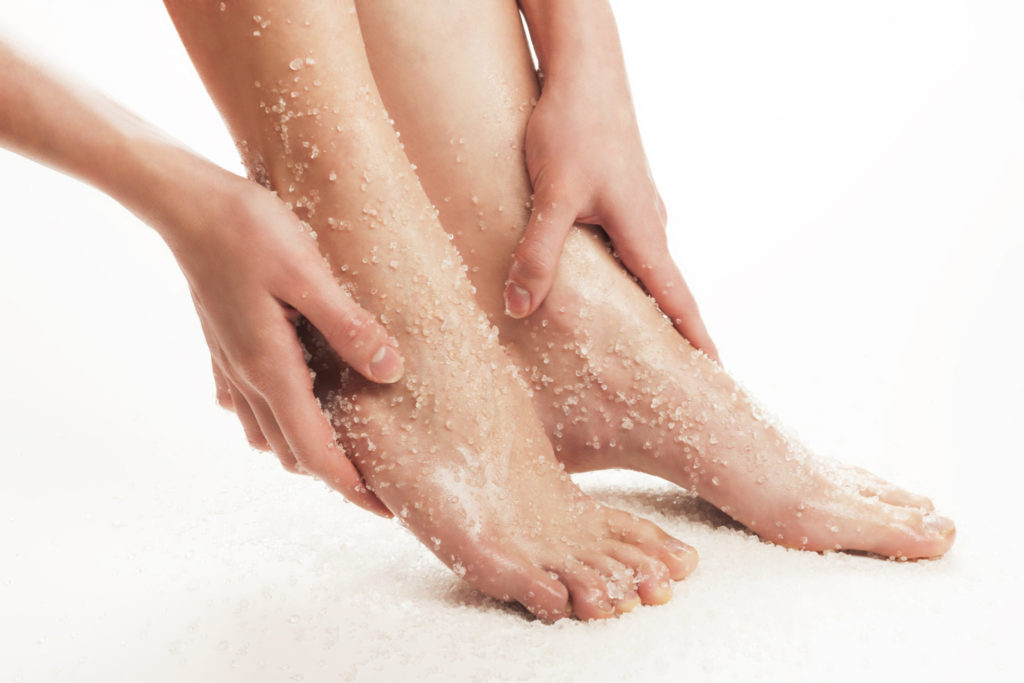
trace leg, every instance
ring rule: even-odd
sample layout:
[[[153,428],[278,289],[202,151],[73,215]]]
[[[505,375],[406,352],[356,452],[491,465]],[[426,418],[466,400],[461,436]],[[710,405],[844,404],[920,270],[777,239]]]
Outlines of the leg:
[[[478,299],[533,386],[535,404],[561,459],[571,472],[620,466],[659,475],[693,490],[768,540],[789,546],[812,549],[860,549],[903,558],[944,554],[953,540],[953,523],[932,513],[930,501],[901,490],[865,472],[817,460],[773,426],[723,370],[687,345],[611,255],[594,229],[577,228],[567,242],[554,289],[541,310],[527,321],[511,321],[501,310],[503,282],[511,254],[526,222],[530,191],[520,145],[537,85],[515,6],[511,0],[481,0],[471,3],[411,2],[403,0],[361,1],[359,13],[377,83],[424,184],[468,265]]]
[[[641,596],[652,602],[667,600],[669,575],[681,577],[693,568],[694,553],[649,523],[595,504],[574,486],[556,459],[520,380],[477,305],[457,253],[444,234],[386,116],[368,67],[352,3],[326,1],[295,3],[234,3],[222,12],[215,3],[200,11],[169,2],[178,29],[239,143],[253,174],[270,185],[308,222],[336,276],[365,308],[376,314],[398,342],[406,361],[404,378],[395,385],[371,385],[341,366],[316,331],[305,326],[304,337],[316,375],[315,390],[338,428],[340,443],[376,494],[441,560],[479,589],[501,599],[517,600],[541,617],[556,618],[571,611],[584,618],[604,617],[633,607]]]

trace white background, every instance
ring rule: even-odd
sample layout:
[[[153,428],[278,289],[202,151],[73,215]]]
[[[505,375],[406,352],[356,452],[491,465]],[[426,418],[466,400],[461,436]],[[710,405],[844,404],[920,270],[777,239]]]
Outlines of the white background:
[[[831,680],[911,674],[940,680],[967,673],[980,680],[1014,677],[1021,610],[1019,510],[1024,399],[1021,304],[1024,287],[1024,11],[1016,0],[637,2],[615,1],[645,142],[671,218],[672,244],[728,367],[814,447],[927,494],[958,524],[959,540],[941,561],[899,564],[869,558],[784,551],[727,526],[676,488],[649,478],[613,473],[580,479],[600,499],[647,515],[700,549],[703,563],[668,606],[639,610],[612,623],[542,625],[469,591],[395,525],[365,515],[316,484],[283,473],[272,456],[250,452],[233,417],[215,408],[206,350],[185,287],[170,254],[150,230],[96,191],[6,152],[0,152],[0,301],[5,316],[0,341],[0,554],[0,680],[82,681],[495,679],[624,680]],[[234,149],[158,2],[2,1],[2,34],[107,93],[208,157],[237,171]]]

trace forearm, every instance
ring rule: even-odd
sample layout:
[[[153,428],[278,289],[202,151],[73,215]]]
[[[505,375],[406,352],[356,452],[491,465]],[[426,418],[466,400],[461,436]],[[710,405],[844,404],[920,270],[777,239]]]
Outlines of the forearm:
[[[202,181],[207,193],[218,179],[234,176],[189,152],[137,117],[95,91],[60,80],[0,42],[0,72],[5,76],[0,82],[0,144],[27,157],[82,180],[108,194],[145,220],[172,243],[185,237],[174,232],[196,222],[179,220],[180,213],[191,209],[179,200],[184,190],[181,183]]]
[[[594,78],[613,79],[624,84],[626,78],[620,41],[613,13],[607,0],[519,0],[519,4],[525,18],[544,79],[545,88],[576,89]]]

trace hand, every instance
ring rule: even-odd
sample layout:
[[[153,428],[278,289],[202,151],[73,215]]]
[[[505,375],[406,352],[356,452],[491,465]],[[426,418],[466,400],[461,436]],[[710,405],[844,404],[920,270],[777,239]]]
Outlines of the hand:
[[[175,144],[145,122],[88,89],[65,84],[0,42],[0,144],[71,174],[103,190],[156,229],[171,248],[187,278],[211,353],[219,401],[237,411],[251,444],[258,447],[272,446],[287,470],[311,472],[361,506],[388,517],[390,512],[366,489],[356,469],[335,445],[333,431],[313,398],[311,377],[293,324],[300,314],[316,326],[345,362],[372,381],[394,382],[402,375],[402,361],[386,331],[339,286],[300,222],[270,191],[227,172]]]
[[[620,260],[642,283],[679,330],[696,347],[717,361],[719,354],[704,325],[691,292],[670,255],[667,243],[665,206],[655,186],[643,149],[625,78],[597,69],[591,76],[576,78],[574,85],[546,86],[526,127],[525,157],[534,192],[532,215],[513,259],[505,292],[507,314],[519,319],[536,312],[552,287],[564,241],[574,223],[599,224],[609,236]]]
[[[399,380],[403,367],[395,343],[369,313],[362,309],[335,280],[307,230],[275,195],[253,182],[230,176],[225,187],[205,194],[214,198],[191,211],[202,230],[176,230],[169,242],[187,278],[212,357],[219,404],[236,412],[253,447],[272,448],[288,471],[313,473],[360,506],[388,517],[390,512],[366,489],[357,470],[335,444],[333,431],[312,395],[312,381],[294,325],[301,313],[322,333],[343,360],[370,380],[388,383]]]

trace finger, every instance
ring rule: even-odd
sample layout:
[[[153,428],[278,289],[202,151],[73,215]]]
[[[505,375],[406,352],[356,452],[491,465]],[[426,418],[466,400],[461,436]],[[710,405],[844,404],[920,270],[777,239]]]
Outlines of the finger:
[[[228,383],[216,361],[211,355],[211,361],[212,371],[215,383],[216,399],[218,404],[226,410],[234,410],[232,397]]]
[[[403,361],[396,348],[397,344],[371,314],[361,307],[333,278],[328,271],[317,283],[315,294],[302,302],[301,312],[323,335],[341,359],[369,380],[382,383],[393,383],[399,380],[403,373]]]
[[[684,337],[696,348],[703,352],[714,361],[721,362],[717,348],[710,336],[691,291],[671,258],[667,256],[660,261],[656,261],[648,277],[642,277],[641,280],[666,314]]]
[[[506,314],[514,318],[524,318],[538,309],[550,291],[557,272],[557,267],[565,240],[579,212],[574,202],[570,202],[568,197],[560,197],[550,184],[536,191],[531,215],[521,240],[514,253],[504,294]]]
[[[385,517],[390,517],[391,513],[377,497],[367,489],[359,473],[335,442],[334,433],[313,395],[312,379],[297,347],[289,360],[281,363],[280,370],[273,383],[273,391],[265,396],[300,466],[318,476],[357,505]]]
[[[230,384],[227,388],[237,416],[242,424],[248,443],[253,447],[259,450],[271,450],[269,443],[259,426],[258,422],[248,402],[237,388]]]
[[[255,391],[251,391],[246,397],[259,426],[260,431],[264,434],[273,451],[286,471],[297,474],[303,474],[296,457],[281,430],[274,413],[264,399]]]
[[[657,239],[638,239],[635,234],[627,241],[618,237],[627,234],[622,228],[622,223],[612,221],[605,227],[622,262],[641,282],[683,336],[695,347],[717,362],[719,358],[718,351],[708,332],[699,312],[696,301],[677,266],[671,258],[660,223],[653,225],[650,232],[657,235]]]

